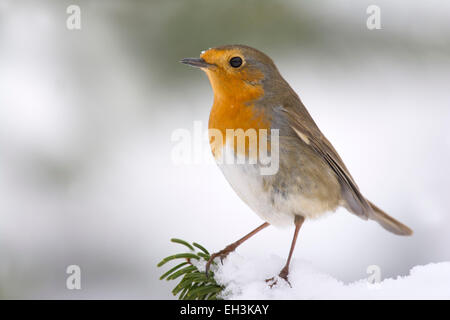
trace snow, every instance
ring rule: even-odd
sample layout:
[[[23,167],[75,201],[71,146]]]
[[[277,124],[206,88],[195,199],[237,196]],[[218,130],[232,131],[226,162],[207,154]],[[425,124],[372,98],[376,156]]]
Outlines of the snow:
[[[224,298],[229,299],[450,299],[450,262],[432,263],[422,266],[416,266],[411,269],[409,275],[401,277],[385,279],[377,283],[369,282],[367,278],[347,284],[317,269],[310,262],[294,259],[291,264],[289,280],[292,287],[280,278],[274,287],[270,288],[264,280],[272,277],[278,273],[284,264],[285,259],[277,256],[253,258],[245,258],[236,253],[231,253],[215,271],[215,277],[218,283],[225,285]]]

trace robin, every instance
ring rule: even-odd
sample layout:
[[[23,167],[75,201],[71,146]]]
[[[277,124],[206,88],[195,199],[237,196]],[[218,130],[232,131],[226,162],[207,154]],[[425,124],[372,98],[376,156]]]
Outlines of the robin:
[[[295,230],[286,264],[278,275],[288,282],[289,266],[300,228],[305,220],[316,218],[341,206],[362,219],[376,221],[385,229],[397,235],[412,235],[412,230],[387,214],[364,197],[336,150],[320,130],[298,96],[281,75],[272,60],[265,54],[253,48],[242,45],[227,45],[203,51],[199,58],[184,58],[181,62],[201,69],[207,74],[214,93],[214,100],[209,119],[209,129],[221,132],[226,136],[227,130],[268,130],[267,141],[271,136],[270,132],[278,131],[278,170],[272,175],[262,175],[258,169],[262,163],[228,164],[220,163],[219,167],[234,190],[246,204],[262,218],[265,222],[247,235],[216,253],[212,254],[206,265],[207,274],[213,260],[218,257],[222,260],[245,241],[269,225],[279,226],[294,225]],[[239,151],[234,147],[229,148],[230,138],[211,140],[211,147],[215,158],[217,154],[231,153],[237,158]],[[276,283],[277,278],[270,278],[271,286]]]

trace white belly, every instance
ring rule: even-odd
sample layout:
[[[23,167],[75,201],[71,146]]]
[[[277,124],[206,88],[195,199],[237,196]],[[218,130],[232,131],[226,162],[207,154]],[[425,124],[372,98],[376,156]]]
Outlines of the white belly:
[[[264,187],[267,176],[262,175],[259,164],[238,164],[233,151],[227,148],[226,153],[231,153],[235,160],[234,164],[218,163],[218,165],[225,177],[239,197],[262,219],[275,226],[289,226],[293,224],[294,218],[294,214],[286,208],[287,201],[282,196],[274,195],[266,188]]]
[[[243,164],[239,163],[232,149],[225,148],[225,154],[228,154],[230,159],[234,157],[234,163],[217,163],[225,177],[239,197],[256,213],[264,220],[275,226],[288,226],[293,224],[295,215],[300,215],[308,219],[318,218],[327,212],[334,211],[339,204],[334,201],[325,201],[319,197],[313,191],[317,189],[312,186],[310,181],[302,181],[301,176],[290,168],[285,166],[281,160],[279,171],[273,176],[261,175],[260,164],[249,164],[248,161]],[[329,198],[332,199],[336,198],[336,196]]]

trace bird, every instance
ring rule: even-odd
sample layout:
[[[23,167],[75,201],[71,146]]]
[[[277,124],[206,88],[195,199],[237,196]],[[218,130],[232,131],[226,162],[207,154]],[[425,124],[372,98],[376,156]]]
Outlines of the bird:
[[[240,245],[260,231],[271,225],[281,227],[294,225],[295,229],[286,263],[277,276],[266,280],[271,287],[277,283],[278,279],[283,279],[289,284],[289,267],[299,232],[304,221],[314,219],[342,207],[362,219],[376,221],[385,229],[397,235],[407,236],[413,233],[411,229],[387,214],[364,197],[343,161],[333,146],[320,130],[299,97],[283,77],[270,57],[258,50],[245,45],[225,45],[202,51],[199,58],[184,58],[180,62],[200,69],[206,73],[212,87],[214,97],[209,119],[210,144],[212,153],[225,177],[238,196],[265,222],[243,237],[210,256],[206,264],[207,275],[215,258],[224,259]],[[235,138],[226,136],[229,130],[248,132],[248,130],[263,131],[268,134],[256,136],[256,161],[254,152],[250,152],[250,133],[242,149],[236,148]],[[263,175],[261,169],[266,165],[258,160],[263,142],[267,144],[270,155],[278,155],[278,163],[276,172]],[[222,161],[225,155],[241,161]],[[275,135],[278,140],[272,139]]]

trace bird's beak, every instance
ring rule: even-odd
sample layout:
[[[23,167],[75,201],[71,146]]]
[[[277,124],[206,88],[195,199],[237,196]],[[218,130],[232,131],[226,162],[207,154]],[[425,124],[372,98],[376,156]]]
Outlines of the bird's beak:
[[[207,63],[204,59],[200,58],[185,58],[180,61],[180,62],[194,67],[205,68],[212,66],[211,64]]]

